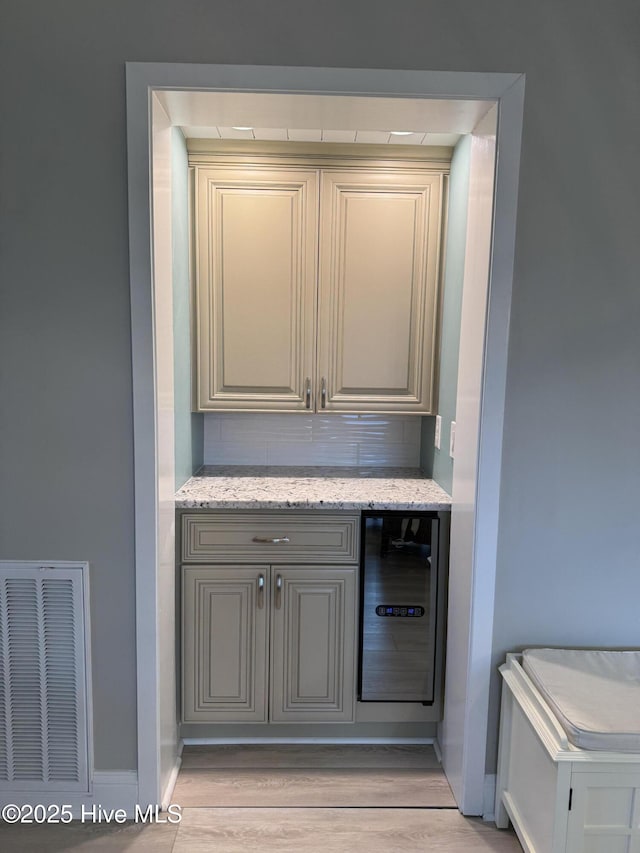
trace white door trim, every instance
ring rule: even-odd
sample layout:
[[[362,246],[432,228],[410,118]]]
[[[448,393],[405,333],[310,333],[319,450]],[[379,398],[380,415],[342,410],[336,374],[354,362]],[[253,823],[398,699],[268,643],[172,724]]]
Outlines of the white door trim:
[[[511,295],[524,78],[519,74],[183,64],[161,63],[127,63],[127,124],[134,434],[138,728],[138,774],[141,803],[157,803],[161,795],[158,632],[157,627],[158,504],[157,427],[157,400],[155,380],[151,190],[151,109],[153,92],[162,89],[266,92],[494,100],[499,108],[498,161],[482,406],[480,415],[479,450],[474,561],[470,578],[474,596],[470,609],[469,652],[466,682],[458,686],[466,698],[463,739],[465,756],[461,789],[455,794],[464,813],[480,814],[482,810],[493,614],[493,601],[509,315]],[[476,606],[475,595],[481,595],[481,606]]]

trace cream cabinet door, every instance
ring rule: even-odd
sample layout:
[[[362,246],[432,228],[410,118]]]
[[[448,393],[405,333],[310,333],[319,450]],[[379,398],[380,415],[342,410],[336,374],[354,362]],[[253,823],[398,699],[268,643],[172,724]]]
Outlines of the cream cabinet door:
[[[355,695],[356,619],[355,568],[338,570],[331,568],[272,568],[271,721],[354,721]]]
[[[317,259],[317,171],[313,169],[225,168],[196,168],[197,382],[197,410],[296,411],[311,407],[311,387],[315,350]]]
[[[267,720],[267,691],[269,580],[269,566],[248,567],[183,567],[182,614],[182,655],[183,721],[188,722],[216,721],[259,722]]]
[[[318,409],[352,412],[433,412],[435,406],[433,377],[436,348],[437,292],[443,175],[383,170],[323,171],[321,187],[320,266],[318,361]]]

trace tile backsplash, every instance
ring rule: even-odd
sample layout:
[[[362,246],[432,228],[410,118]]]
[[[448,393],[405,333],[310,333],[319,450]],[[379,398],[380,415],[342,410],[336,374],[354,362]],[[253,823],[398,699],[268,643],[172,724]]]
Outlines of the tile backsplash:
[[[421,419],[413,416],[352,415],[240,414],[216,414],[204,415],[204,464],[209,465],[270,465],[393,466],[418,467],[420,462],[420,443]]]

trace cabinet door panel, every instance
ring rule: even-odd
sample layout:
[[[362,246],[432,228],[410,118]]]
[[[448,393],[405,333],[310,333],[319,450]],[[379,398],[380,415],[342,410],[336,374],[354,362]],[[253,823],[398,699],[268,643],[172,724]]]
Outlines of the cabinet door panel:
[[[416,219],[420,212],[416,198],[394,195],[386,198],[378,193],[344,193],[344,216],[347,230],[342,247],[341,283],[344,288],[341,321],[342,371],[341,382],[344,392],[358,393],[359,389],[378,387],[392,389],[397,393],[404,393],[409,386],[411,331],[410,320],[413,300],[414,280],[413,269],[415,233],[419,223]],[[393,346],[387,348],[386,359],[380,360],[380,345],[389,339],[391,329]]]
[[[640,849],[640,773],[633,770],[638,765],[603,765],[597,766],[585,764],[573,764],[574,769],[571,776],[572,808],[568,815],[566,850],[588,853],[637,853]]]
[[[318,374],[326,379],[326,409],[345,411],[400,411],[431,412],[434,406],[433,379],[436,340],[437,288],[440,246],[439,231],[443,176],[360,171],[356,172],[323,172],[321,196],[319,355]]]
[[[208,721],[266,721],[266,686],[269,570],[267,566],[257,566],[249,569],[217,567],[183,568],[183,718],[185,722]]]
[[[306,408],[306,379],[312,377],[315,342],[315,295],[317,263],[317,173],[313,170],[197,169],[198,247],[197,251],[198,347],[198,409],[293,410]]]
[[[275,721],[350,721],[354,720],[355,676],[355,569],[336,570],[325,568],[305,569],[301,568],[273,569],[272,654],[271,719]],[[278,591],[278,578],[282,580]]]

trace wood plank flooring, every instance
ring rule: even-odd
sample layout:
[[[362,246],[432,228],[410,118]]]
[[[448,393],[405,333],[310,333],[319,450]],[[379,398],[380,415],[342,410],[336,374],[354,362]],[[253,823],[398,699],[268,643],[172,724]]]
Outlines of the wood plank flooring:
[[[262,746],[185,747],[182,769],[171,801],[183,807],[180,824],[71,825],[0,825],[0,850],[4,853],[216,853],[416,853],[522,853],[514,832],[502,831],[480,820],[465,818],[459,813],[431,746],[350,746],[276,745]]]
[[[463,818],[456,809],[237,809],[185,808],[179,827],[161,825],[89,826],[81,824],[61,825],[0,826],[0,848],[3,853],[213,853],[357,853],[511,853],[523,853],[514,833],[500,830],[477,819]]]
[[[172,853],[246,853],[251,850],[265,853],[427,853],[522,853],[514,834],[496,829],[478,820],[466,819],[454,810],[374,809],[187,809],[184,824],[180,827]]]
[[[39,824],[22,825],[16,824],[7,825],[0,822],[0,850],[4,853],[172,853],[178,830],[178,826],[156,824],[152,825],[143,825],[132,822],[120,825],[112,824],[94,824],[75,821],[69,824]],[[215,853],[223,853],[224,848],[219,848]]]
[[[181,773],[193,769],[225,768],[252,769],[277,768],[344,768],[367,767],[380,769],[403,768],[442,769],[432,745],[397,745],[347,744],[282,744],[268,745],[251,745],[185,746],[182,756]]]
[[[279,746],[223,747],[185,747],[182,767],[174,793],[174,800],[186,807],[332,807],[341,808],[368,807],[455,808],[455,801],[432,747],[358,746],[327,747],[323,746],[283,745]]]
[[[344,770],[328,769],[297,771],[272,769],[262,772],[251,770],[192,770],[181,774],[174,795],[175,801],[187,807],[422,807],[456,807],[451,792],[440,771],[412,769],[393,772],[380,771],[370,768],[353,768]]]

